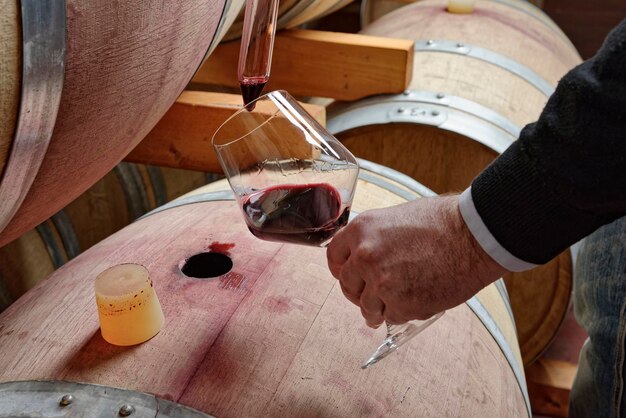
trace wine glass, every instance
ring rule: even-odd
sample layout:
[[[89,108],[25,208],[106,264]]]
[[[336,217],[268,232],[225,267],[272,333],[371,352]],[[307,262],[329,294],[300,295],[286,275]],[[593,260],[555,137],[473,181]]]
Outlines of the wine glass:
[[[249,230],[259,239],[322,247],[326,246],[338,230],[347,224],[355,191],[359,169],[357,159],[308,113],[286,91],[273,91],[262,96],[238,111],[222,124],[213,136],[212,142],[221,166],[235,195]],[[379,348],[361,367],[366,368],[384,358],[435,321],[441,314],[424,321],[412,321],[402,325],[387,325],[387,336]]]

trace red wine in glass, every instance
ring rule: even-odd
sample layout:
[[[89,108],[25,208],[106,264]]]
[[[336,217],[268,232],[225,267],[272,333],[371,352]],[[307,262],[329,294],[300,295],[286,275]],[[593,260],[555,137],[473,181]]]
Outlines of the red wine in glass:
[[[246,224],[252,233],[261,239],[323,247],[348,220],[358,175],[358,162],[348,149],[301,107],[297,101],[285,91],[274,91],[258,98],[253,104],[262,103],[252,112],[244,108],[240,109],[215,132],[212,142],[222,168],[239,200]],[[424,321],[412,321],[403,325],[387,325],[387,335],[376,351],[361,367],[366,368],[385,357],[440,318],[440,313]],[[256,78],[257,84],[267,82],[266,73],[255,66],[253,71],[240,71],[239,82],[244,85],[247,78]],[[265,0],[247,0],[263,6],[269,3]],[[255,51],[271,51],[271,48],[254,48]],[[251,86],[244,86],[242,92],[252,90]],[[262,17],[264,13],[254,13],[255,18]]]
[[[246,222],[249,229],[255,236],[264,240],[295,243],[313,246],[320,246],[329,240],[341,227],[345,226],[348,220],[350,209],[342,206],[340,193],[331,185],[324,183],[314,184],[278,185],[255,192],[247,196],[243,202],[242,206]]]

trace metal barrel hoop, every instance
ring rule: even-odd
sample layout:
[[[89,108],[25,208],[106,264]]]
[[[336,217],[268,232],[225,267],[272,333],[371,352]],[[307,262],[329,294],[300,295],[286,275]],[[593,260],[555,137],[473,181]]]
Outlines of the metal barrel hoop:
[[[0,232],[4,230],[20,207],[28,192],[42,164],[50,142],[58,113],[63,86],[66,55],[65,25],[66,21],[66,4],[64,0],[21,0],[23,51],[23,60],[21,98],[17,127],[4,176],[0,182]]]

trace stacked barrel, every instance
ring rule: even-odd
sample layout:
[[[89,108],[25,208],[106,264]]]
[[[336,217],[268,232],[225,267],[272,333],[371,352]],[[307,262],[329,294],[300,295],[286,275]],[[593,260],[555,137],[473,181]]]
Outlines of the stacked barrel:
[[[219,173],[178,169],[121,162],[158,123],[201,66],[222,41],[236,42],[241,33],[244,0],[113,3],[97,1],[37,2],[0,0],[3,12],[0,39],[0,227],[0,313],[0,350],[0,392],[25,391],[14,380],[71,380],[144,392],[220,416],[283,414],[303,416],[336,415],[447,416],[531,416],[523,368],[537,358],[554,337],[567,310],[571,288],[571,259],[569,250],[539,269],[505,277],[450,313],[401,352],[370,372],[357,371],[357,364],[381,337],[362,325],[359,315],[345,300],[326,268],[324,251],[258,241],[245,230],[225,179],[197,189],[218,177]],[[475,0],[469,13],[451,13],[446,0],[361,1],[362,35],[413,41],[411,80],[405,91],[348,102],[325,100],[327,128],[363,161],[355,205],[356,212],[461,189],[518,137],[521,127],[536,120],[559,79],[581,59],[563,32],[537,6],[523,0]],[[123,262],[141,263],[148,268],[167,317],[165,328],[155,339],[127,351],[110,347],[99,335],[92,295],[93,279],[104,267]],[[278,29],[293,28],[340,10],[353,0],[293,0],[280,2]],[[233,271],[210,280],[185,277],[179,267],[186,259],[203,250],[218,252],[233,259]],[[175,146],[164,150],[179,167],[187,166]],[[154,360],[138,380],[136,372],[142,357]],[[34,75],[27,63],[34,54],[43,73]],[[203,146],[210,147],[211,132],[201,132]],[[172,136],[186,136],[178,127]],[[41,33],[53,40],[42,43]]]

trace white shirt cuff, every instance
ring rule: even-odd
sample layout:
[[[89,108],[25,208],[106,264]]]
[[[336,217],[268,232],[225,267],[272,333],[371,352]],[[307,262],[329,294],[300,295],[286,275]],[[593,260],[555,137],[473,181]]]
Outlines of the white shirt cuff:
[[[528,270],[537,266],[537,264],[530,263],[520,259],[513,255],[499,243],[491,233],[476,210],[471,193],[471,186],[459,196],[459,206],[461,214],[470,231],[479,244],[486,253],[499,264],[506,269],[513,272],[518,272]]]

